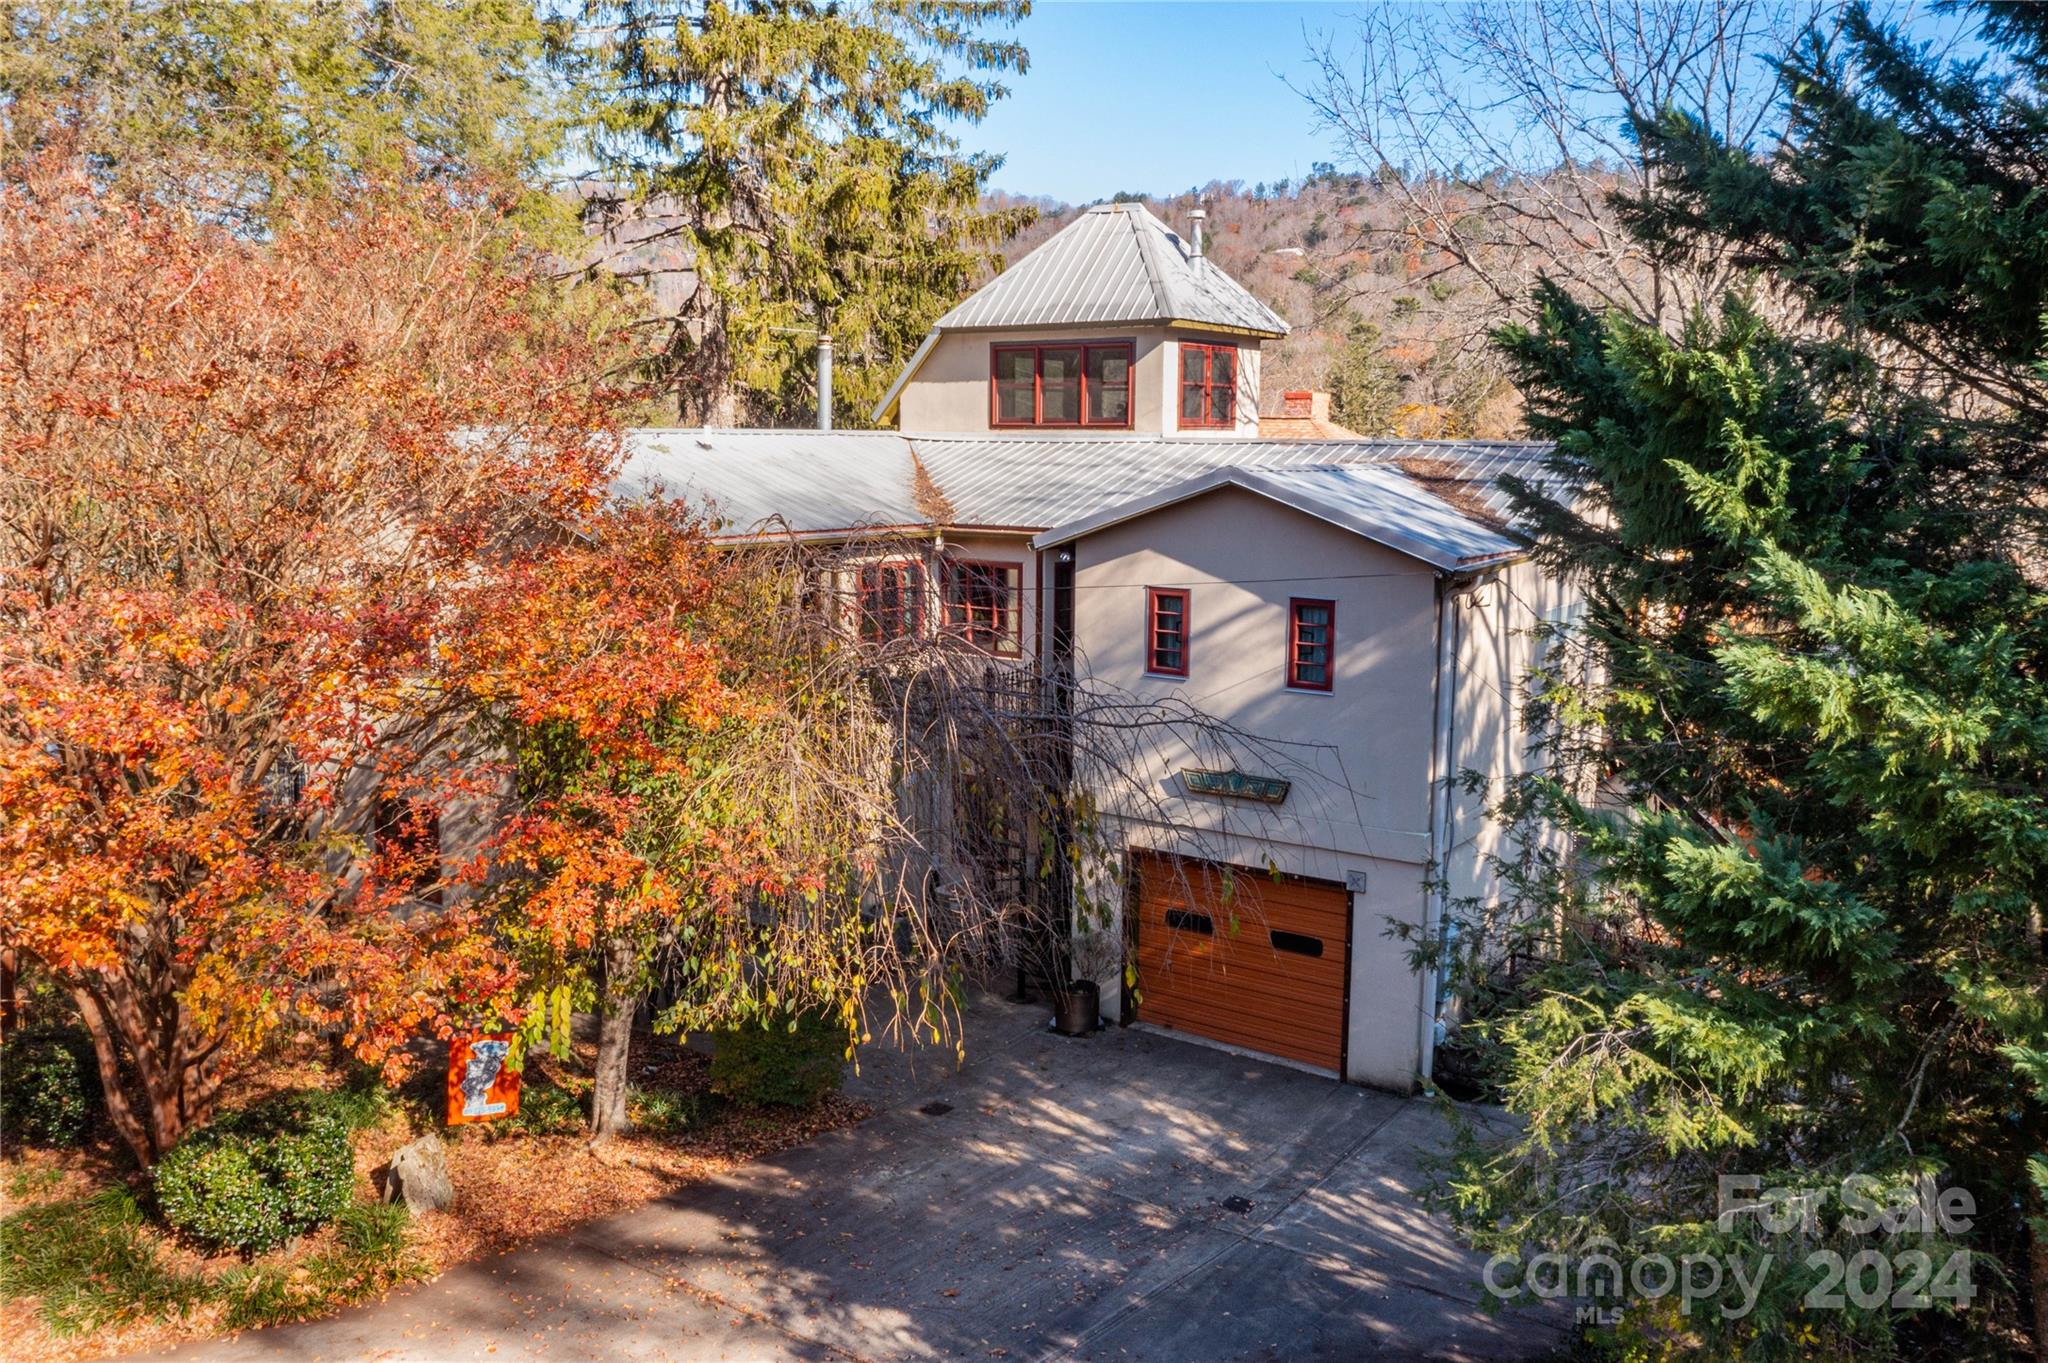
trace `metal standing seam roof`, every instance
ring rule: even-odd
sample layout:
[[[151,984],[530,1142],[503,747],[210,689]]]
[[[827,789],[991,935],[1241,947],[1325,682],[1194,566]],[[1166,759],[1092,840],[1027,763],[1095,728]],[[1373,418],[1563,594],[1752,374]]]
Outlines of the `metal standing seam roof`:
[[[929,524],[917,505],[914,465],[902,436],[889,432],[660,428],[628,432],[624,463],[615,480],[615,490],[629,497],[658,492],[692,502],[712,514],[731,536],[781,532],[808,535],[887,526],[924,528]]]
[[[1448,512],[1476,532],[1497,536],[1509,521],[1509,499],[1494,481],[1508,471],[1542,482],[1548,445],[1538,442],[1364,440],[1350,441],[1273,441],[1155,436],[1017,435],[906,436],[895,432],[819,432],[800,430],[647,429],[630,432],[618,489],[630,496],[660,490],[707,507],[732,539],[781,534],[824,538],[871,530],[995,529],[1035,535],[1222,470],[1306,471],[1368,467],[1380,470],[1374,486],[1413,489],[1392,501],[1433,524]],[[1304,477],[1291,495],[1343,497],[1356,489]],[[934,519],[935,503],[943,506],[943,521]]]
[[[1396,464],[1379,464],[1258,469],[1233,466],[1218,468],[1040,534],[1031,541],[1034,549],[1049,548],[1225,487],[1244,489],[1413,557],[1443,571],[1455,571],[1520,556],[1524,544],[1464,513],[1421,487]]]
[[[1196,256],[1183,238],[1139,203],[1094,205],[942,316],[873,411],[878,422],[892,407],[942,331],[1062,326],[1182,323],[1276,337],[1289,333],[1287,322],[1206,257]]]
[[[1123,203],[1094,206],[944,315],[934,324],[938,330],[1173,321],[1208,324],[1278,336],[1288,333],[1287,323],[1208,259],[1196,255],[1177,233],[1139,204]]]

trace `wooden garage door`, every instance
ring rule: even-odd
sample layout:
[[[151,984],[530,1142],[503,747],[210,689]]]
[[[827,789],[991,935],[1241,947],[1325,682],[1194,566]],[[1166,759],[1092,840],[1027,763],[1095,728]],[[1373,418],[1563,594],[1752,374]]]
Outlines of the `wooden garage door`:
[[[1139,851],[1132,854],[1138,878],[1137,966],[1140,1020],[1337,1071],[1341,1068],[1350,896],[1339,887],[1245,870],[1230,872],[1210,863]]]

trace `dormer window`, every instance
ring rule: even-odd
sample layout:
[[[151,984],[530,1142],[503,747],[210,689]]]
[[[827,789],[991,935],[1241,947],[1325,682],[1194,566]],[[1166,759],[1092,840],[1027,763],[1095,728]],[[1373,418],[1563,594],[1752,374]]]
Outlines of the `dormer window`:
[[[1180,345],[1181,382],[1179,424],[1181,429],[1233,429],[1236,423],[1237,352],[1235,345],[1198,343],[1183,341]]]
[[[1070,344],[1000,345],[991,347],[991,424],[998,428],[1051,428],[1096,427],[1128,429],[1131,425],[1131,377],[1134,360],[1134,343],[1126,341]]]

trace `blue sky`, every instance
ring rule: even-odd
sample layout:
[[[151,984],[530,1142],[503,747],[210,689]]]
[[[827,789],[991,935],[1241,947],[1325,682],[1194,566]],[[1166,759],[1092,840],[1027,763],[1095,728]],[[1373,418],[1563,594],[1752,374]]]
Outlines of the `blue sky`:
[[[1304,29],[1342,28],[1347,9],[1340,3],[1288,3],[1283,0],[1039,0],[1018,31],[1031,56],[1029,73],[1011,79],[1012,92],[981,124],[957,129],[965,146],[1007,156],[994,186],[1017,193],[1048,195],[1078,204],[1120,191],[1176,192],[1214,180],[1271,181],[1305,176],[1313,161],[1334,159],[1300,98],[1283,83],[1283,75],[1301,84],[1308,74]]]
[[[1310,85],[1309,44],[1319,32],[1346,37],[1358,10],[1357,0],[1038,0],[1017,32],[1030,54],[1030,71],[1009,81],[1012,91],[981,124],[955,127],[965,148],[1001,153],[1007,160],[992,182],[997,189],[1082,203],[1125,190],[1171,195],[1216,180],[1255,183],[1303,178],[1316,160],[1343,163],[1331,138],[1316,126],[1306,103],[1287,83]],[[1930,0],[1876,0],[1879,14],[1903,21],[1916,40],[1949,46],[1951,56],[1978,56],[1971,23],[1933,14]],[[1409,0],[1420,7],[1448,1]]]

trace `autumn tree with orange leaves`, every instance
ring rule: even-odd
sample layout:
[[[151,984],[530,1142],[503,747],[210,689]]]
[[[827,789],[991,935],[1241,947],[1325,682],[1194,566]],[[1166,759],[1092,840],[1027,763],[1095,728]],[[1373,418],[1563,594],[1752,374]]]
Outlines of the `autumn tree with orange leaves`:
[[[844,1028],[849,1049],[868,1033],[868,1005],[878,997],[931,1038],[943,1030],[948,975],[986,936],[999,914],[985,898],[929,895],[927,832],[905,818],[898,783],[903,771],[939,753],[892,718],[847,618],[802,590],[813,577],[802,556],[759,545],[718,549],[691,508],[658,497],[606,506],[552,554],[524,565],[501,585],[518,608],[486,611],[452,646],[515,770],[503,818],[490,844],[501,933],[523,966],[525,1037],[566,1050],[570,1007],[594,1007],[600,1021],[589,1129],[600,1141],[628,1128],[630,1035],[641,1006],[658,985],[670,1001],[656,1024],[670,1031],[789,1026],[797,1013],[824,1014]]]
[[[205,1120],[234,1063],[279,1034],[321,1030],[374,1062],[421,1034],[516,1023],[559,1045],[566,1006],[596,1004],[604,1023],[592,1129],[600,1137],[624,1127],[628,1029],[656,974],[683,992],[673,1026],[767,1024],[796,1008],[833,1010],[855,1039],[872,988],[930,1016],[911,971],[933,985],[963,934],[933,927],[900,854],[915,841],[894,807],[901,754],[841,630],[803,606],[787,561],[714,549],[698,512],[674,501],[613,495],[620,450],[608,319],[546,286],[491,202],[372,190],[353,201],[283,204],[267,240],[243,240],[164,205],[117,199],[55,155],[7,176],[0,201],[0,860],[0,943],[24,952],[69,991],[93,1037],[113,1123],[144,1166]]]
[[[500,685],[480,676],[456,644],[530,602],[518,588],[603,502],[616,449],[600,332],[569,308],[536,306],[539,286],[490,201],[361,190],[351,202],[286,204],[266,241],[240,239],[170,207],[108,197],[76,162],[51,154],[10,170],[0,191],[0,919],[0,936],[69,990],[93,1038],[113,1125],[145,1167],[205,1119],[235,1061],[280,1032],[322,1030],[376,1061],[415,1034],[504,1013],[518,980],[471,890],[488,873],[488,838],[451,835],[503,792],[505,767],[474,739]]]

